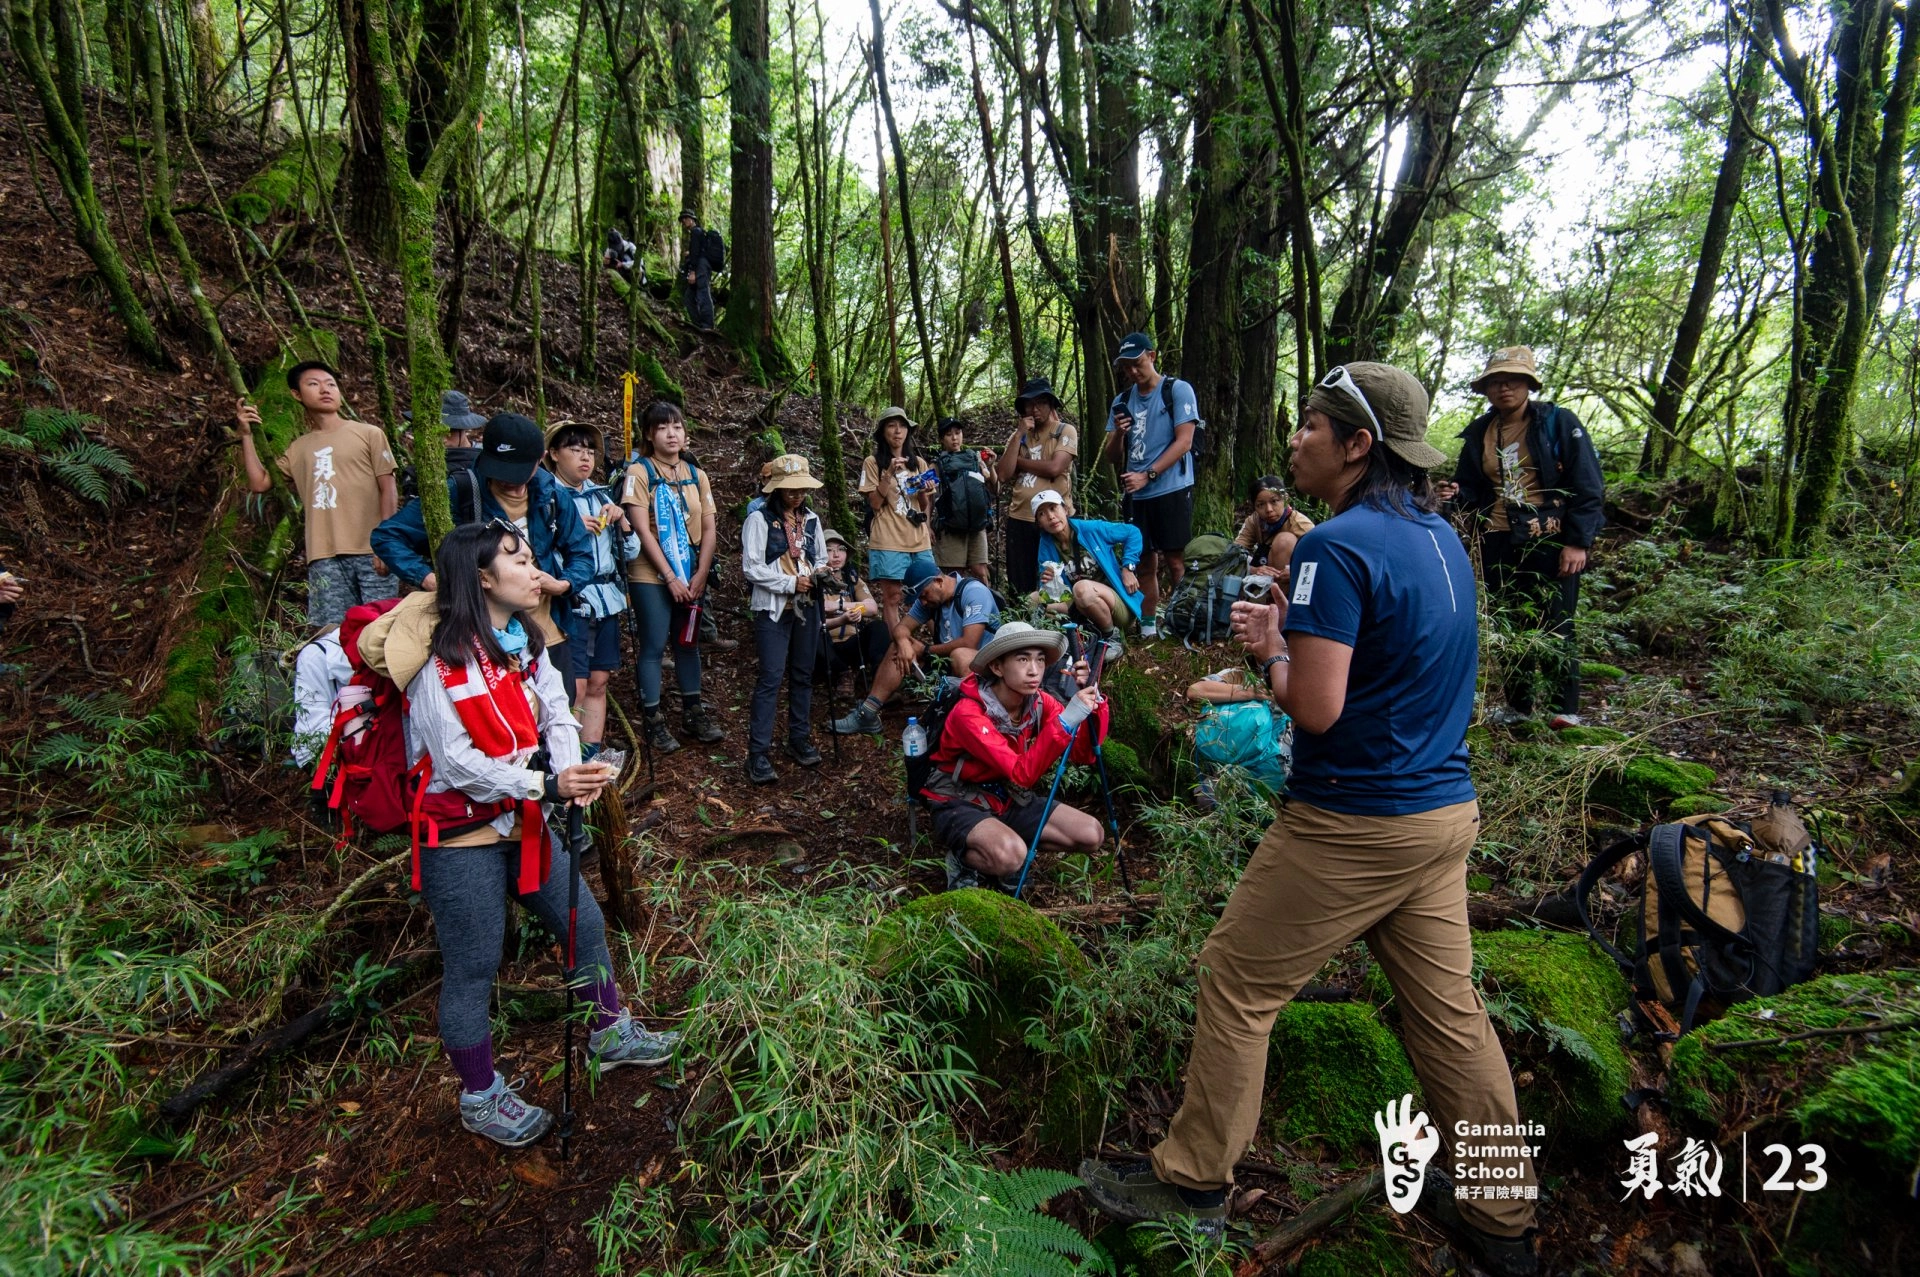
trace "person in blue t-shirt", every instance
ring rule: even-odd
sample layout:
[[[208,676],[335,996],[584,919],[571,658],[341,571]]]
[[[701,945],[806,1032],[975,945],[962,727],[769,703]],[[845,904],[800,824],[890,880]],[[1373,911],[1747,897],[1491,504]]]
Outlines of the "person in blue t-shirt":
[[[1476,594],[1470,563],[1452,527],[1434,513],[1429,470],[1447,459],[1425,441],[1429,398],[1417,378],[1384,364],[1358,363],[1332,369],[1312,391],[1290,446],[1295,485],[1336,512],[1301,538],[1294,552],[1290,593],[1271,604],[1236,603],[1232,628],[1297,731],[1289,798],[1251,858],[1200,957],[1196,1025],[1183,1106],[1146,1166],[1088,1160],[1080,1170],[1097,1205],[1126,1221],[1187,1215],[1216,1232],[1224,1225],[1226,1190],[1257,1125],[1271,1029],[1278,1013],[1332,955],[1362,937],[1392,985],[1428,1111],[1377,1114],[1386,1164],[1414,1168],[1386,1185],[1396,1209],[1427,1209],[1490,1272],[1519,1276],[1538,1272],[1532,1234],[1537,1183],[1524,1139],[1457,1149],[1459,1126],[1520,1129],[1510,1067],[1474,988],[1465,878],[1479,823],[1464,737],[1472,713],[1477,662]],[[1460,1164],[1473,1184],[1498,1183],[1519,1189],[1507,1198],[1458,1198],[1440,1168]]]
[[[881,733],[880,712],[922,654],[947,658],[953,674],[963,678],[970,672],[975,654],[997,631],[1002,620],[991,588],[976,579],[956,573],[942,573],[920,581],[912,604],[892,629],[892,644],[887,657],[877,668],[867,698],[832,724],[835,734]],[[915,637],[915,632],[925,625],[931,631],[925,643]]]
[[[1184,550],[1192,535],[1195,433],[1201,422],[1192,385],[1159,374],[1153,338],[1137,331],[1123,338],[1113,363],[1122,391],[1109,410],[1105,455],[1115,465],[1126,502],[1127,520],[1140,529],[1144,544],[1139,573],[1144,606],[1140,619],[1142,636],[1151,639],[1157,636],[1156,615],[1160,592],[1158,573],[1161,558],[1166,560],[1170,589],[1178,586],[1185,569]]]

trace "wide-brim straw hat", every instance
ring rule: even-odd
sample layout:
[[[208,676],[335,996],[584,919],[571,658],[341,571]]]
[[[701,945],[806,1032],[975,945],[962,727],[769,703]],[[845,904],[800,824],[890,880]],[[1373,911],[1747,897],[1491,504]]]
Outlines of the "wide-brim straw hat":
[[[1469,384],[1474,393],[1481,393],[1485,381],[1493,376],[1507,374],[1519,376],[1527,380],[1535,391],[1543,390],[1543,384],[1538,375],[1536,357],[1531,348],[1526,346],[1514,346],[1496,350],[1490,355],[1481,373]]]
[[[1032,648],[1044,648],[1049,651],[1051,659],[1056,660],[1065,654],[1067,647],[1066,635],[1057,631],[1038,628],[1025,622],[1013,621],[1002,625],[991,640],[980,648],[972,662],[972,669],[988,673],[993,662],[1016,651]]]
[[[773,459],[768,465],[767,471],[768,475],[762,491],[769,493],[784,489],[817,489],[823,486],[821,481],[811,476],[807,458],[797,454],[784,454]]]

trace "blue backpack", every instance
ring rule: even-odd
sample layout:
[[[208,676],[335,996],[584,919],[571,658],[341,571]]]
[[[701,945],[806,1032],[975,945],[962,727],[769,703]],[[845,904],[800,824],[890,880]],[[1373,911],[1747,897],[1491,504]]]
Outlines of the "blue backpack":
[[[1264,701],[1246,701],[1227,704],[1208,704],[1195,731],[1196,753],[1204,771],[1234,767],[1248,774],[1255,784],[1274,795],[1284,791],[1292,762],[1292,724],[1287,715]]]

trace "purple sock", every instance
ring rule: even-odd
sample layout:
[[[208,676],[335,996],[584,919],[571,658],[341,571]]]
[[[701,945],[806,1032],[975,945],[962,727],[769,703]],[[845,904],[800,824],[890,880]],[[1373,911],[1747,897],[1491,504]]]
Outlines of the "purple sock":
[[[598,1032],[617,1022],[621,1012],[620,1000],[616,983],[610,978],[593,985],[590,995],[596,1009],[593,1024],[593,1031]]]
[[[465,1047],[446,1046],[448,1056],[460,1077],[465,1091],[472,1093],[482,1093],[491,1088],[495,1075],[491,1038],[490,1034],[477,1044]]]

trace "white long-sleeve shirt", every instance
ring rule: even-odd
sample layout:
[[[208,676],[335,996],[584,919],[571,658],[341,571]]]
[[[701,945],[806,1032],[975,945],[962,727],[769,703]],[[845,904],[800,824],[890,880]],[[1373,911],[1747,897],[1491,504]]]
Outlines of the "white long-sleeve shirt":
[[[295,714],[290,751],[294,760],[303,767],[311,765],[322,749],[331,731],[334,701],[338,693],[353,677],[353,669],[339,642],[339,630],[337,626],[323,633],[300,649],[296,658],[293,688]]]
[[[775,622],[782,617],[796,591],[798,578],[782,569],[777,558],[772,562],[767,562],[768,522],[767,506],[750,511],[743,522],[741,537],[743,574],[752,585],[751,607],[754,612],[766,611]],[[804,550],[804,557],[819,573],[826,570],[827,552],[822,525],[817,515],[809,511],[807,518],[808,545]]]
[[[529,768],[533,749],[505,758],[491,758],[475,747],[431,659],[408,686],[407,743],[409,764],[417,763],[423,752],[433,755],[433,773],[427,792],[455,790],[477,801],[537,799],[543,794],[548,771]],[[535,661],[526,685],[540,735],[548,751],[549,770],[555,774],[582,761],[578,725],[572,715],[561,677],[545,653]],[[491,828],[502,839],[513,836],[519,820],[517,807],[491,821]]]

